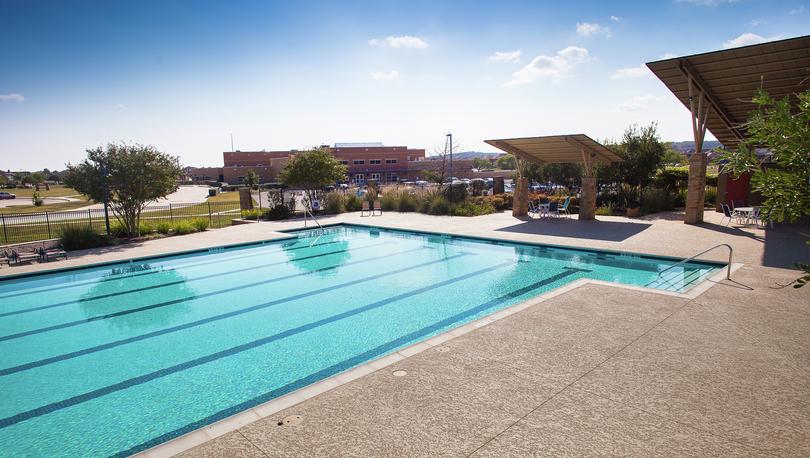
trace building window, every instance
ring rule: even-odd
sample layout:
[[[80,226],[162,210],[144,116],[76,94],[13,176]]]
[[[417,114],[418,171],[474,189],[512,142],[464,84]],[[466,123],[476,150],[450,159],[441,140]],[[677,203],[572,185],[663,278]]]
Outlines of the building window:
[[[395,164],[397,163],[397,159],[386,159],[386,164]]]
[[[381,164],[381,160],[379,159],[370,159],[369,162],[369,164],[374,165]]]
[[[378,173],[373,173],[371,174],[370,175],[370,179],[379,183],[380,179],[380,174]]]
[[[389,182],[397,182],[398,180],[398,175],[395,173],[389,173],[388,172],[386,181]]]
[[[340,162],[339,160],[340,164],[344,165],[348,165],[348,160],[340,160]]]
[[[237,177],[237,182],[240,184],[245,182],[245,176],[241,176]]]
[[[365,163],[365,160],[359,159],[361,160],[356,159],[354,161],[353,159],[353,164],[356,165],[361,165]]]
[[[359,186],[362,186],[364,183],[365,185],[365,178],[364,174],[355,174],[354,177],[354,183]]]

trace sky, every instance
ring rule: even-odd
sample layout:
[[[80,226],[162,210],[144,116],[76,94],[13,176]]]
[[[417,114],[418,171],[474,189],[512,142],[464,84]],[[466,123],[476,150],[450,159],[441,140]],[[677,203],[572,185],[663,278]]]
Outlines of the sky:
[[[810,34],[810,1],[704,0],[556,2],[526,1],[287,1],[74,1],[0,0],[0,170],[60,169],[85,157],[85,150],[112,142],[152,144],[162,151],[180,156],[183,166],[222,166],[222,151],[235,150],[282,150],[343,142],[375,142],[433,150],[443,145],[447,131],[464,150],[495,151],[484,139],[584,132],[599,140],[619,138],[629,125],[656,122],[662,140],[692,140],[689,113],[642,64],[654,60]]]

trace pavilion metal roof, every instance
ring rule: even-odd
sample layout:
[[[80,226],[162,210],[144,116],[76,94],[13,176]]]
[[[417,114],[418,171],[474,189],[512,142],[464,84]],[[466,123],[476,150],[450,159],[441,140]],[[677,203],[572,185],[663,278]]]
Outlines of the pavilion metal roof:
[[[589,157],[603,163],[616,162],[622,160],[612,151],[584,134],[544,136],[489,140],[485,140],[486,143],[514,155],[519,158],[541,163],[584,163],[583,151],[589,153]]]
[[[755,107],[751,100],[758,88],[765,89],[773,98],[782,99],[788,95],[795,104],[795,94],[810,89],[810,35],[795,38],[736,48],[651,62],[646,64],[689,110],[688,76],[692,75],[693,81],[706,96],[711,108],[707,122],[707,128],[724,146],[732,147],[745,137],[744,125],[750,111]]]

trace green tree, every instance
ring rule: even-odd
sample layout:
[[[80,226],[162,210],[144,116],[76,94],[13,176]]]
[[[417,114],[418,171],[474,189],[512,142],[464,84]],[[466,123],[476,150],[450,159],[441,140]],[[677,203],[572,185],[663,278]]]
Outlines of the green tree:
[[[46,176],[41,172],[33,172],[30,176],[31,184],[39,184],[45,181],[46,180]]]
[[[178,158],[159,151],[152,146],[120,144],[110,143],[104,148],[87,149],[87,158],[77,165],[67,164],[65,184],[86,195],[98,203],[104,200],[105,191],[109,193],[109,204],[115,216],[121,223],[130,237],[138,236],[141,213],[148,203],[165,196],[177,189],[177,182],[180,177],[181,171]]]
[[[499,169],[506,170],[515,170],[517,166],[516,160],[514,156],[510,154],[505,154],[497,158],[496,164]]]
[[[689,163],[685,155],[678,151],[673,149],[670,142],[665,142],[665,151],[662,160],[664,164],[669,165],[685,165]]]
[[[5,174],[0,174],[0,186],[4,186],[4,185],[8,184],[8,180]]]
[[[327,186],[346,180],[347,167],[343,165],[329,152],[321,148],[317,148],[312,150],[298,153],[288,160],[279,175],[279,179],[285,186],[304,189],[306,193],[308,201],[312,202],[315,192]]]
[[[246,173],[245,180],[245,184],[252,190],[258,186],[260,177],[258,175],[253,169],[249,169]]]
[[[481,170],[482,169],[487,169],[492,167],[491,163],[489,160],[482,158],[474,158],[472,162],[472,164],[473,168]]]
[[[624,132],[621,143],[608,145],[623,161],[599,168],[599,175],[602,180],[614,183],[625,183],[633,187],[639,199],[643,191],[654,177],[656,172],[663,166],[666,149],[665,145],[660,140],[657,133],[657,123],[652,122],[649,126],[643,127],[632,125]]]
[[[787,221],[793,223],[810,214],[810,90],[796,95],[798,102],[795,110],[791,110],[791,104],[787,96],[782,100],[775,100],[765,91],[761,90],[751,99],[756,107],[750,114],[747,126],[748,137],[737,150],[725,151],[721,157],[722,169],[736,176],[746,172],[750,173],[753,190],[761,194],[763,198],[761,213],[769,220],[777,222]],[[775,167],[764,169],[756,155],[756,146],[764,146],[770,149]],[[797,267],[804,271],[805,275],[794,283],[794,287],[800,287],[810,281],[810,264],[797,263]]]

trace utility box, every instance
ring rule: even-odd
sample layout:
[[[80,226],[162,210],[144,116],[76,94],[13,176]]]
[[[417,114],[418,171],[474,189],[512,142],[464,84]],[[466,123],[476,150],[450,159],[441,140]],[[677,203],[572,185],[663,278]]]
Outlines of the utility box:
[[[504,177],[493,177],[493,195],[502,194],[506,191],[505,190]]]

